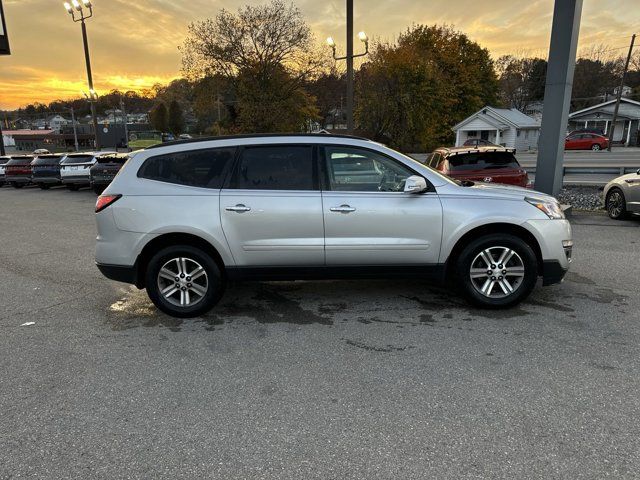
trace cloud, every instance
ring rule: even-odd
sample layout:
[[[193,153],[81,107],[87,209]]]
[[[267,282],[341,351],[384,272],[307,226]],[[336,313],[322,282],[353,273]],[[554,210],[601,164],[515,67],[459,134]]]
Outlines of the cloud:
[[[240,4],[235,0],[94,0],[95,16],[87,22],[95,86],[98,91],[107,91],[113,88],[140,90],[176,77],[180,72],[180,55],[177,47],[182,43],[190,22],[214,16],[222,7],[235,12]],[[509,2],[502,0],[431,0],[423,3],[410,0],[389,0],[385,2],[367,2],[355,1],[354,18],[354,31],[365,30],[372,39],[392,40],[409,26],[416,23],[453,25],[490,50],[494,56],[509,53],[547,55],[554,0],[516,0]],[[86,76],[79,25],[73,23],[58,0],[4,0],[13,56],[0,57],[0,108],[10,108],[27,103],[76,96],[82,88],[86,90]],[[605,44],[611,47],[624,46],[633,30],[640,22],[640,11],[635,0],[608,0],[606,9],[596,2],[585,2],[580,41],[581,50],[595,44]],[[299,7],[320,41],[330,35],[343,47],[345,14],[343,0],[299,0],[294,3]],[[257,4],[262,2],[251,0],[243,3]]]

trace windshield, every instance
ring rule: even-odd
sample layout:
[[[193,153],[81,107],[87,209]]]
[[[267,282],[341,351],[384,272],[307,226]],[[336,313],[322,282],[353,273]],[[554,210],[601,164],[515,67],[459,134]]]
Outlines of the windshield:
[[[74,155],[72,156],[68,156],[64,159],[62,163],[65,164],[88,163],[94,158],[93,155]]]
[[[450,171],[455,172],[473,170],[481,170],[507,168],[521,168],[512,152],[474,152],[465,154],[453,155],[448,158]]]

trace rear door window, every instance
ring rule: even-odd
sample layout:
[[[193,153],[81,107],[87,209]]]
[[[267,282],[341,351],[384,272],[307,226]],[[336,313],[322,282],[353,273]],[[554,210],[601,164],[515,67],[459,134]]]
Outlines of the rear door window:
[[[519,168],[520,166],[512,152],[475,152],[465,154],[453,155],[448,158],[450,171],[455,172],[474,170],[482,170],[502,168]]]
[[[169,183],[197,187],[217,189],[221,188],[226,174],[232,163],[236,150],[234,147],[206,149],[184,152],[179,152],[148,158],[138,172],[138,177]]]
[[[308,145],[284,145],[280,146],[252,146],[244,148],[230,183],[230,188],[253,190],[318,190],[314,164],[313,147]]]
[[[86,163],[91,162],[94,157],[92,156],[94,155],[76,155],[72,156],[67,156],[62,162],[62,164],[73,164]]]

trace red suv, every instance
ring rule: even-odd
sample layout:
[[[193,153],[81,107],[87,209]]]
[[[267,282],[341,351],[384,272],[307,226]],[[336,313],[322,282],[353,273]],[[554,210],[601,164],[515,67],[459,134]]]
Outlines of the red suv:
[[[577,134],[572,134],[565,138],[565,150],[588,150],[599,151],[608,148],[609,142],[605,136],[592,133],[581,133]]]
[[[490,147],[479,147],[471,148],[467,147],[445,148],[436,149],[426,160],[425,164],[434,169],[457,180],[466,181],[507,184],[530,188],[531,184],[526,171],[520,166],[515,156],[515,150],[496,146]]]
[[[11,156],[11,159],[5,164],[5,179],[6,183],[10,184],[15,188],[20,188],[31,183],[32,179],[32,170],[31,163],[34,158],[33,156],[23,155],[18,156]]]

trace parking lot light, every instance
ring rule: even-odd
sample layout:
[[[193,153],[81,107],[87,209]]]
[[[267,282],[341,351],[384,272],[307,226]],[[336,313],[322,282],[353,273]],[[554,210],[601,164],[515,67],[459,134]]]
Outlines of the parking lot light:
[[[91,8],[92,6],[91,1],[89,0],[81,0],[83,1],[83,5],[88,8]]]
[[[72,0],[73,7],[78,11],[80,11],[82,10],[82,6],[79,2],[78,0]]]
[[[67,11],[69,14],[73,14],[73,8],[69,2],[64,2],[64,6]]]

